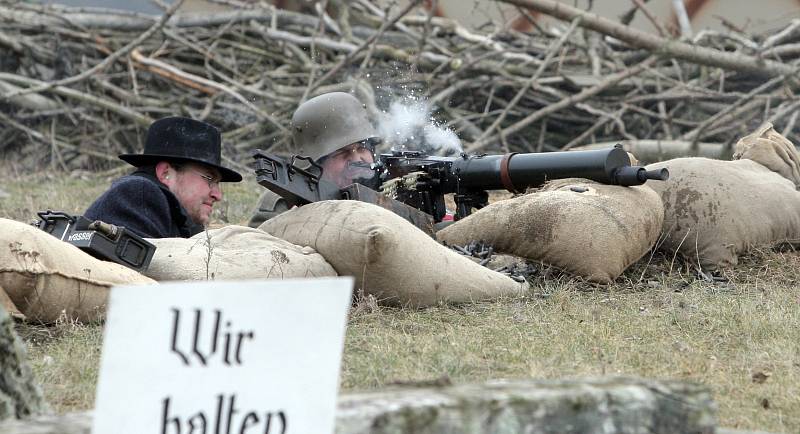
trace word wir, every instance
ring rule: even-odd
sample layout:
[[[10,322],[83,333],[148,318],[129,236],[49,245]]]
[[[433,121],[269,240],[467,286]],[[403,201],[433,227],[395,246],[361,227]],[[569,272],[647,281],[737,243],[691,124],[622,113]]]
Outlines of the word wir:
[[[178,356],[185,365],[190,366],[193,359],[206,367],[216,355],[224,365],[242,365],[242,351],[245,341],[254,339],[254,332],[250,330],[242,330],[236,331],[232,330],[232,321],[225,321],[223,326],[222,313],[219,309],[213,310],[213,319],[209,328],[208,314],[204,314],[200,309],[194,309],[194,323],[189,338],[181,337],[181,310],[172,307],[173,322],[170,351]],[[204,348],[200,341],[203,336],[209,339],[203,339],[207,344]]]

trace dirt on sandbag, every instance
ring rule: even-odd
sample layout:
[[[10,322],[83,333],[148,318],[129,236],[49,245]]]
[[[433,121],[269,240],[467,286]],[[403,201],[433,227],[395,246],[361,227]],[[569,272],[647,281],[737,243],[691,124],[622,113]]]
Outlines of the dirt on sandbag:
[[[793,144],[766,123],[751,134],[740,139],[735,145],[734,162],[699,158],[681,158],[648,165],[649,169],[667,167],[672,175],[667,182],[651,185],[659,193],[666,209],[663,230],[665,239],[661,246],[664,251],[676,252],[710,270],[732,266],[738,262],[738,255],[756,247],[768,247],[784,243],[797,244],[800,239],[800,183],[800,158]]]
[[[738,255],[756,247],[771,246],[785,242],[796,243],[800,240],[800,195],[793,182],[757,162],[747,159],[732,161],[715,160],[703,158],[682,158],[648,165],[648,169],[667,167],[670,172],[670,180],[652,186],[661,196],[665,211],[663,228],[664,238],[659,247],[668,252],[677,252],[704,268],[712,270],[736,265]]]
[[[657,240],[663,219],[663,208],[657,194],[647,186],[626,187],[606,185],[583,179],[564,179],[550,182],[541,189],[521,196],[492,204],[438,232],[436,238],[449,245],[462,245],[474,240],[480,240],[494,247],[497,251],[543,262],[598,283],[609,283],[616,279],[626,268],[646,254]]]

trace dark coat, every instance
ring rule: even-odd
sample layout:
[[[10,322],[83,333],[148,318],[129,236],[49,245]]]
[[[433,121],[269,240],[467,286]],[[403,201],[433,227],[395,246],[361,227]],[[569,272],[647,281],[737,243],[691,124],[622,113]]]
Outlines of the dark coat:
[[[83,216],[90,220],[98,220],[124,227],[142,237],[151,238],[181,237],[187,238],[202,231],[203,227],[194,223],[188,216],[176,196],[153,176],[145,172],[138,171],[119,179],[87,209]]]

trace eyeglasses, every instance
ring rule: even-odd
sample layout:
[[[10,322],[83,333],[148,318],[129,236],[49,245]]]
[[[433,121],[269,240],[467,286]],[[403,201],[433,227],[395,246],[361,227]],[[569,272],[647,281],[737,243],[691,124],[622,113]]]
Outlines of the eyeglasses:
[[[194,169],[188,169],[192,172],[196,174],[206,181],[208,185],[209,188],[212,189],[216,187],[219,188],[220,180],[216,180],[215,178],[211,176]]]

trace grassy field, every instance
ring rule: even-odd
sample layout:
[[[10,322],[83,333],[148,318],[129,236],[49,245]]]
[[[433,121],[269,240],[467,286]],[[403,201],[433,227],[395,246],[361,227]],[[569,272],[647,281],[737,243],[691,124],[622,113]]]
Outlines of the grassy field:
[[[800,254],[792,252],[758,251],[743,259],[736,268],[725,273],[726,282],[708,282],[697,278],[692,268],[670,257],[653,256],[634,266],[613,286],[597,287],[553,273],[541,273],[526,297],[495,302],[417,310],[385,308],[363,301],[353,308],[348,325],[342,375],[343,390],[371,389],[389,384],[464,383],[493,378],[554,378],[612,374],[633,375],[654,378],[676,378],[705,384],[713,391],[719,405],[720,424],[727,427],[778,432],[800,432]],[[18,330],[28,344],[30,358],[47,398],[54,408],[61,412],[92,408],[102,340],[102,326],[63,323],[48,327],[20,324]],[[79,213],[108,186],[110,179],[63,175],[23,175],[8,169],[0,181],[0,216],[28,222],[38,210],[49,208]],[[242,184],[225,186],[226,198],[216,215],[217,222],[244,223],[262,189],[249,178]]]

